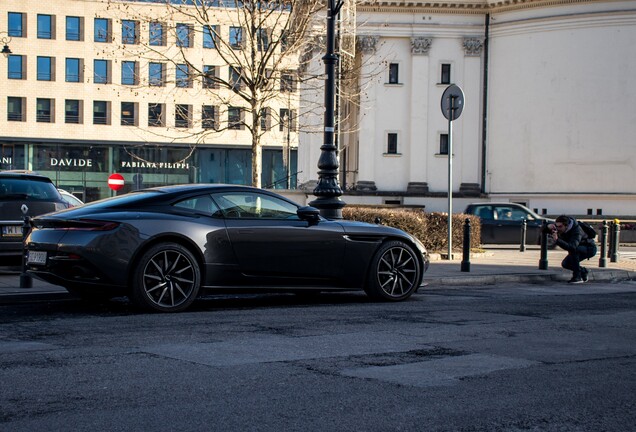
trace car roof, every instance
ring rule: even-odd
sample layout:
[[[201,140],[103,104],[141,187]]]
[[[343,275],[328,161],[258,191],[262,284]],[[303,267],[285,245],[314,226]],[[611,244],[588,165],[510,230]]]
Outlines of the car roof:
[[[34,173],[20,172],[2,171],[0,174],[0,178],[10,178],[14,179],[19,178],[28,180],[48,182],[48,183],[52,183],[51,179],[45,176]]]

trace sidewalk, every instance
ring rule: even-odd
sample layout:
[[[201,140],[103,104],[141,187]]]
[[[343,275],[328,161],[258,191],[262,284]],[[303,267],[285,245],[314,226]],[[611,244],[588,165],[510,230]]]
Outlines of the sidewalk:
[[[518,247],[490,246],[484,252],[471,255],[469,272],[461,272],[462,255],[457,253],[454,260],[442,260],[439,255],[433,253],[430,267],[423,277],[426,287],[433,288],[444,286],[489,285],[500,283],[546,283],[554,281],[568,281],[572,273],[561,268],[560,263],[567,253],[562,250],[548,251],[548,270],[539,270],[540,251],[538,247],[531,246],[524,252],[519,252]],[[15,269],[0,268],[0,303],[8,303],[28,301],[54,300],[70,296],[64,288],[32,278],[32,288],[20,288],[20,273]],[[589,281],[636,280],[636,248],[627,248],[619,254],[618,262],[612,263],[607,258],[607,267],[600,269],[598,255],[582,264],[590,270]]]

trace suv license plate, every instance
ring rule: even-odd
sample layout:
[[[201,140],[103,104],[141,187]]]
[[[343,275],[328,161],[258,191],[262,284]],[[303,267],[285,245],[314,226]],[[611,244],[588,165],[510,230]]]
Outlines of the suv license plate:
[[[2,235],[5,236],[22,236],[22,226],[18,225],[5,225],[7,226],[2,226]]]
[[[28,254],[27,264],[39,264],[43,265],[46,264],[47,252],[43,251],[29,251]]]

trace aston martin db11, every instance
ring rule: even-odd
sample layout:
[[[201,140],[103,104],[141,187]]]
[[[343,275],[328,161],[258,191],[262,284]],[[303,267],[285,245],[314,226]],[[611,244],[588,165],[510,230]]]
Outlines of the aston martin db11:
[[[104,298],[126,295],[139,307],[155,311],[174,312],[184,310],[204,291],[226,292],[287,291],[295,292],[364,289],[369,296],[377,300],[398,301],[408,298],[418,289],[428,265],[428,254],[419,241],[403,231],[385,226],[342,220],[328,220],[320,216],[317,209],[300,205],[269,191],[244,186],[196,184],[151,188],[34,218],[27,241],[27,267],[31,275],[64,287],[71,293],[84,298]]]

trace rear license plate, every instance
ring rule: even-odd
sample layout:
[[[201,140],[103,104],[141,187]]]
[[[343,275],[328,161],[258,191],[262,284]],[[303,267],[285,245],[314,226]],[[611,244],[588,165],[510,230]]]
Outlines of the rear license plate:
[[[18,225],[8,225],[6,226],[2,226],[2,235],[5,236],[22,236],[22,226]]]
[[[46,264],[47,252],[43,251],[30,251],[28,252],[28,256],[27,263],[30,264]]]

